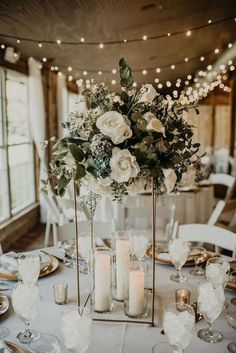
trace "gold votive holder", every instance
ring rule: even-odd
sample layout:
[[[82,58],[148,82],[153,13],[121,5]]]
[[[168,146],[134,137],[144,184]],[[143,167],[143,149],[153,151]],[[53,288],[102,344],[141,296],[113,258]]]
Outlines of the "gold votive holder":
[[[190,300],[191,292],[188,290],[184,288],[180,288],[175,291],[175,300],[177,308],[180,312],[185,304],[190,304]]]
[[[58,283],[53,286],[54,299],[55,303],[59,305],[63,305],[67,303],[68,299],[68,285],[63,283]]]

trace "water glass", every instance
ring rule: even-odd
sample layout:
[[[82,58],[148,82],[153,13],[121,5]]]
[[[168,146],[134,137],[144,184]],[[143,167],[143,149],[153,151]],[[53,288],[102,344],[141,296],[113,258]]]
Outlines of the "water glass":
[[[206,342],[212,343],[216,343],[224,339],[221,333],[212,329],[212,323],[218,318],[222,311],[224,306],[225,301],[224,290],[222,286],[214,287],[211,282],[207,282],[199,285],[199,291],[198,298],[197,302],[199,310],[207,322],[209,326],[208,328],[202,329],[198,332],[198,337]]]
[[[163,328],[167,336],[169,342],[172,347],[174,352],[182,353],[184,349],[188,346],[192,338],[194,330],[195,324],[195,314],[193,309],[190,305],[184,304],[181,305],[181,309],[179,309],[180,303],[173,303],[168,305],[165,311],[163,321]]]
[[[37,281],[39,277],[40,271],[40,257],[38,253],[32,253],[34,252],[30,253],[27,253],[19,255],[17,263],[18,265],[18,274],[23,283],[30,285],[35,284]]]
[[[193,253],[193,255],[191,252],[191,256],[193,256],[195,264],[195,266],[191,271],[190,269],[190,274],[194,276],[201,276],[205,274],[205,273],[204,269],[198,266],[200,261],[201,261],[206,254],[206,249],[202,247],[198,246],[197,246],[192,249]]]
[[[236,329],[236,309],[234,308],[230,309],[228,309],[226,315],[228,324],[233,328]],[[227,347],[228,349],[231,353],[235,353],[236,351],[236,341],[229,343]]]
[[[22,343],[29,343],[38,339],[40,336],[39,332],[29,329],[30,324],[35,317],[39,309],[40,301],[40,296],[39,291],[37,285],[30,285],[23,283],[18,283],[13,290],[12,295],[12,302],[13,308],[15,312],[18,316],[26,325],[26,329],[22,332],[17,335],[18,340]]]
[[[180,273],[182,267],[185,263],[186,262],[189,255],[190,250],[189,243],[181,239],[172,239],[169,243],[169,253],[171,261],[175,267],[176,269],[176,273],[171,275],[170,279],[175,282],[184,282],[188,279]]]
[[[208,260],[206,266],[206,275],[207,281],[211,282],[213,286],[217,286],[222,285],[224,289],[229,279],[230,269],[230,263],[223,258],[219,257],[213,257],[209,259]]]
[[[36,341],[29,342],[28,349],[30,353],[60,353],[61,349],[60,347],[60,343],[57,337],[53,335],[45,334],[41,334],[39,339]]]
[[[74,353],[83,353],[87,350],[91,340],[92,318],[91,313],[88,308],[78,307],[80,308],[63,313],[61,319],[61,329],[64,341],[65,346],[69,352]]]
[[[66,284],[60,283],[53,285],[54,299],[55,303],[61,305],[63,305],[67,303],[68,299],[68,285]]]
[[[190,300],[191,292],[189,290],[182,288],[175,290],[175,299],[177,306],[178,304],[178,309],[181,310],[182,305],[185,304],[190,304]]]
[[[133,256],[135,260],[140,260],[138,261],[144,260],[145,255],[149,242],[148,238],[147,231],[143,230],[132,230],[133,251]]]

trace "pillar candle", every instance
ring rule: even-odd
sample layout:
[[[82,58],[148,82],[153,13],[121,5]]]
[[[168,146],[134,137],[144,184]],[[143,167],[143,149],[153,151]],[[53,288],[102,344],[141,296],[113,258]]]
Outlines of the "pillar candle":
[[[117,300],[124,300],[124,286],[129,284],[128,283],[128,276],[127,276],[130,259],[130,241],[121,239],[120,240],[116,240],[116,275],[117,295]]]
[[[95,278],[95,310],[100,312],[109,311],[111,306],[111,267],[110,256],[106,254],[102,253],[95,255],[95,270],[94,274]]]
[[[141,270],[130,270],[129,275],[129,315],[132,316],[138,316],[143,314],[144,310],[144,272]]]

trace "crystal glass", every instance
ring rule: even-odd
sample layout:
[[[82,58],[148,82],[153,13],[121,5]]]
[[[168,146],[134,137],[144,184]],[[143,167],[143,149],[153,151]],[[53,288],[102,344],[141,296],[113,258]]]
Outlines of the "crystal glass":
[[[226,315],[228,324],[233,328],[236,329],[236,308],[230,308],[232,309],[228,309]],[[228,347],[227,345],[228,350],[232,353],[235,353],[236,351],[236,341],[229,343]]]
[[[132,241],[132,233],[129,231],[118,231],[113,234],[112,245],[113,250],[115,255],[113,265],[114,277],[113,275],[114,283],[114,296],[115,300],[123,302],[124,300],[124,289],[128,282],[128,272],[129,268],[130,260],[132,256],[132,248],[133,250]]]
[[[91,302],[92,307],[94,311],[99,312],[107,312],[111,311],[112,307],[112,251],[107,248],[98,248],[94,250],[93,268],[92,279]]]
[[[135,260],[140,260],[138,261],[144,260],[145,255],[149,242],[147,231],[143,230],[132,230],[132,234],[133,250],[133,256]]]
[[[124,311],[126,316],[133,318],[139,318],[143,317],[147,315],[148,291],[148,287],[147,283],[148,277],[147,268],[148,270],[147,264],[141,261],[132,261],[129,267],[128,276],[128,280],[125,284],[124,295]]]
[[[74,353],[83,353],[87,350],[91,340],[92,319],[91,312],[86,308],[78,307],[80,308],[74,310],[68,311],[62,314],[61,321],[61,329],[64,341],[65,346],[69,352]]]
[[[39,277],[40,271],[40,257],[38,253],[35,253],[31,252],[33,253],[28,253],[20,255],[19,254],[18,261],[18,274],[23,283],[30,285],[36,283]]]
[[[57,337],[52,335],[46,334],[41,334],[39,339],[37,341],[33,341],[29,343],[28,347],[28,351],[31,353],[60,353],[61,349],[60,347],[60,343]]]
[[[169,343],[172,347],[174,353],[183,353],[183,351],[189,344],[191,340],[194,331],[195,323],[195,314],[193,309],[190,305],[184,304],[180,305],[179,303],[173,303],[168,305],[165,311],[163,321],[163,328],[168,339]],[[165,353],[165,351],[162,352]]]
[[[169,242],[169,253],[171,261],[175,267],[176,269],[176,273],[171,275],[170,279],[175,282],[183,282],[187,280],[187,278],[183,276],[180,272],[180,271],[182,267],[185,263],[189,255],[190,250],[189,243],[181,239],[174,239]]]
[[[212,323],[218,318],[222,311],[224,306],[225,299],[223,285],[216,286],[212,286],[214,285],[210,282],[205,282],[207,283],[200,284],[199,287],[198,302],[197,300],[199,310],[207,322],[209,326],[208,328],[202,329],[198,332],[198,337],[203,340],[210,343],[216,343],[224,339],[221,333],[212,329]]]
[[[190,251],[190,255],[194,258],[195,266],[191,271],[190,269],[190,274],[196,276],[201,276],[205,274],[205,273],[204,269],[198,266],[200,261],[205,257],[206,253],[206,249],[202,247],[198,246],[192,248],[192,251]]]
[[[211,282],[213,286],[223,285],[224,289],[229,279],[230,269],[230,264],[224,258],[218,257],[215,257],[208,259],[206,266],[206,277],[207,281]]]
[[[37,339],[41,336],[37,331],[29,329],[29,325],[35,317],[39,309],[40,301],[40,296],[39,291],[37,285],[32,285],[30,286],[24,283],[18,283],[13,290],[12,295],[12,302],[13,308],[15,312],[21,320],[25,323],[26,327],[25,331],[18,333],[17,337],[21,343],[28,343]]]
[[[9,301],[7,297],[3,295],[0,295],[0,314],[2,314],[4,313],[8,310],[9,306]],[[0,326],[0,339],[2,339],[8,336],[9,332],[10,333],[8,328],[4,326]]]

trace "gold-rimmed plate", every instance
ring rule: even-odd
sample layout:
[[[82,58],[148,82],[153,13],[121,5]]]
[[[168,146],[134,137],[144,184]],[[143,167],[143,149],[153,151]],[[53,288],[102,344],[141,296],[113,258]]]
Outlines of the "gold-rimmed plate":
[[[229,281],[226,286],[225,288],[230,291],[236,292],[236,283],[234,283],[230,281]]]
[[[51,260],[49,265],[40,271],[39,279],[40,278],[44,277],[52,273],[57,269],[59,265],[59,261],[53,256],[50,255],[50,258]],[[15,273],[5,272],[1,272],[0,270],[0,279],[3,280],[11,281],[15,281],[17,280],[17,276]]]
[[[159,245],[155,247],[155,262],[162,265],[171,265],[173,266],[172,262],[171,262],[167,247],[162,245]],[[192,252],[194,251],[194,247],[192,247],[190,251],[190,255],[184,266],[193,266],[195,265],[195,261],[192,255],[191,254],[191,250]],[[209,257],[210,256],[206,253],[205,255],[200,255],[199,258],[199,262],[197,263],[201,264],[205,263]],[[146,252],[146,256],[152,259],[152,247],[149,247]]]
[[[9,300],[7,296],[1,294],[0,297],[0,315],[4,314],[9,308]]]
[[[18,346],[10,342],[6,341],[4,341],[5,343],[12,352],[13,353],[25,353],[25,351],[24,351]]]

